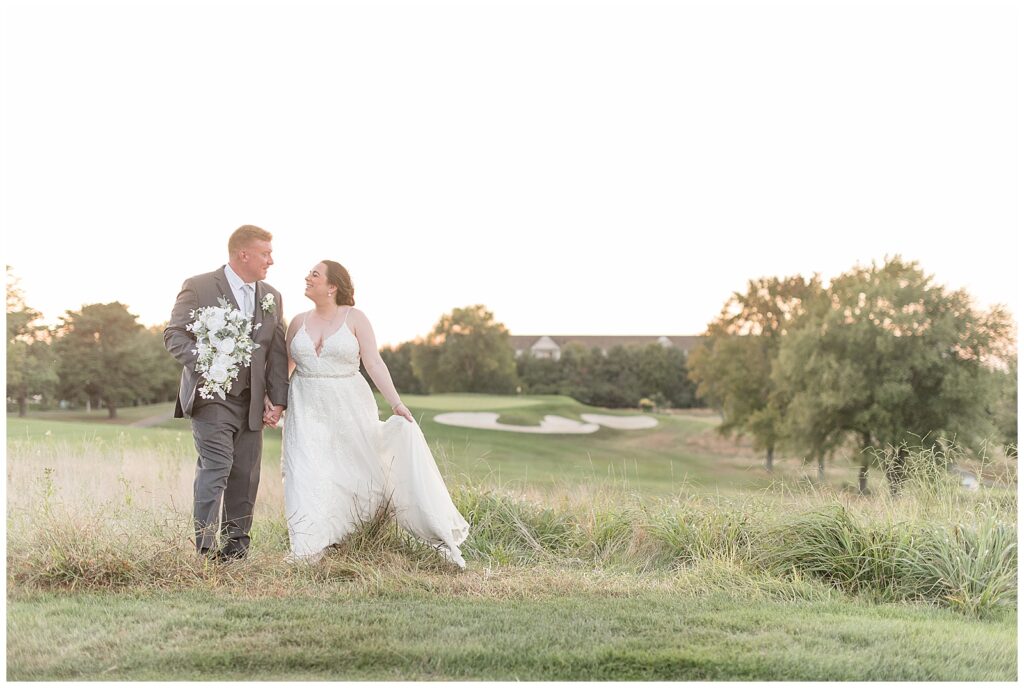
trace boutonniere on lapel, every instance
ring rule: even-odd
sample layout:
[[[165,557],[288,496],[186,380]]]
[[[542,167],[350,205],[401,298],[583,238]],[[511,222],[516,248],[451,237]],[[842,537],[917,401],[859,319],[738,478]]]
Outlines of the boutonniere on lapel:
[[[268,293],[261,301],[261,308],[264,313],[270,313],[275,309],[276,305],[275,299],[273,294]]]

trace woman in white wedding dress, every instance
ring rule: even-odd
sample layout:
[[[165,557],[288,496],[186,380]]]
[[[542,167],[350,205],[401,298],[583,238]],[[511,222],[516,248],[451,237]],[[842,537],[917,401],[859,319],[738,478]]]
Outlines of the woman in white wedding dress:
[[[354,307],[352,283],[346,270],[335,261],[321,261],[307,274],[305,295],[313,301],[316,308],[293,318],[286,337],[291,375],[283,435],[283,471],[285,506],[293,560],[317,561],[331,544],[338,543],[390,502],[399,524],[418,538],[436,547],[442,556],[461,568],[466,568],[459,547],[468,535],[468,523],[454,506],[422,432],[401,400],[380,354],[368,318]],[[382,423],[371,389],[359,371],[361,358],[368,374],[396,414]]]

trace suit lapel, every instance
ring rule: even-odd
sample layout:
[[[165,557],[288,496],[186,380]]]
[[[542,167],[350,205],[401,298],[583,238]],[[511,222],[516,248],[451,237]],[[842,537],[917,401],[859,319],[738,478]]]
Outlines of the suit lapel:
[[[220,295],[226,296],[230,303],[233,304],[234,308],[240,310],[240,307],[229,284],[223,267],[215,272],[215,281],[221,293]]]

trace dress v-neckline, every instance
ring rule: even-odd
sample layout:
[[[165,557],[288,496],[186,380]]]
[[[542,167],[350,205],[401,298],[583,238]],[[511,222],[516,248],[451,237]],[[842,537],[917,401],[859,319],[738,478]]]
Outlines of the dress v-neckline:
[[[319,361],[328,341],[337,334],[344,328],[347,327],[347,319],[348,315],[346,313],[346,318],[338,328],[329,335],[321,338],[320,349],[318,350],[316,345],[309,333],[306,327],[306,319],[303,320],[302,331],[305,333],[313,348],[314,354]]]

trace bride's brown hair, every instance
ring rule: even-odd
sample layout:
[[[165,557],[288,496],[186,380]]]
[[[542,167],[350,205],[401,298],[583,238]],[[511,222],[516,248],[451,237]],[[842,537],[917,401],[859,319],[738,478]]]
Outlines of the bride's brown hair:
[[[343,305],[354,306],[354,289],[351,278],[345,267],[335,261],[327,260],[320,261],[327,267],[327,274],[326,276],[328,283],[336,287],[335,300],[337,305]]]

